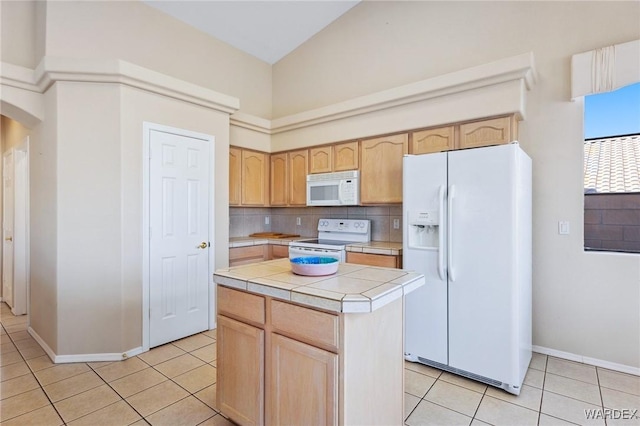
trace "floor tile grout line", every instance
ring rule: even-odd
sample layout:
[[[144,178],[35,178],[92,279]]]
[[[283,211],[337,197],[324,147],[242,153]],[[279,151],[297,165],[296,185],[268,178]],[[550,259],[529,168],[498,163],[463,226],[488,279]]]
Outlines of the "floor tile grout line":
[[[540,397],[540,401],[538,405],[538,418],[537,425],[540,425],[540,422],[542,414],[542,407],[544,396],[544,381],[546,377],[547,367],[549,359],[549,355],[544,355],[545,358],[544,363],[543,378],[543,382]]]

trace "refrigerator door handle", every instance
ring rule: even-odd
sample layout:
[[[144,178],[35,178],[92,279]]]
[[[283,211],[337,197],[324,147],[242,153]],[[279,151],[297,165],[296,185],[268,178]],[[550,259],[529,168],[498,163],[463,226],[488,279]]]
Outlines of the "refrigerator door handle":
[[[453,282],[455,281],[455,275],[453,265],[453,200],[455,196],[455,185],[451,185],[449,188],[447,196],[448,196],[448,218],[447,222],[448,238],[448,272],[450,281]]]
[[[439,191],[439,222],[441,231],[439,233],[438,260],[438,273],[441,280],[445,280],[444,265],[444,232],[442,232],[442,226],[444,223],[444,208],[446,192],[445,189],[445,185],[441,185]]]

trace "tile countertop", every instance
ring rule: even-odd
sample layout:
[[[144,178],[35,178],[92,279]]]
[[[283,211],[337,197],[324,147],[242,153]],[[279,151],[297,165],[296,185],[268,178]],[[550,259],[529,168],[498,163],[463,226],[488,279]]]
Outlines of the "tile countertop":
[[[409,293],[425,284],[424,276],[412,271],[390,268],[385,268],[343,263],[339,265],[337,273],[332,275],[313,277],[293,274],[288,258],[262,262],[215,270],[214,281],[218,284],[284,300],[290,301],[311,307],[341,313],[362,313],[371,312]]]
[[[402,243],[396,242],[371,241],[366,243],[354,243],[346,246],[347,251],[373,254],[392,255],[402,255]],[[286,245],[293,241],[317,238],[315,237],[303,237],[281,238],[266,238],[244,237],[236,237],[228,239],[230,248],[269,244]]]

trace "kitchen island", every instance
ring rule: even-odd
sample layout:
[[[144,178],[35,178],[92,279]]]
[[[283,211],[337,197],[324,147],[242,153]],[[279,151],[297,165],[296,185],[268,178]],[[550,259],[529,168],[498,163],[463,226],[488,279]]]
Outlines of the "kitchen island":
[[[363,424],[372,425],[403,424],[403,401],[403,296],[424,284],[423,275],[408,271],[351,264],[340,264],[337,273],[329,276],[309,277],[292,274],[288,258],[217,270],[213,278],[217,284],[217,317],[218,359],[217,404],[222,413],[240,425],[324,424],[347,425]]]

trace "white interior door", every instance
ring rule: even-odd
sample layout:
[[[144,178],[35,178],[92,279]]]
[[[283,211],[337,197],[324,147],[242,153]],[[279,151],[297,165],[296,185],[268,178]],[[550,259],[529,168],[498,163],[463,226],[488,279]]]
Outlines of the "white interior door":
[[[13,272],[14,246],[13,242],[14,230],[14,149],[11,149],[3,155],[3,246],[2,269],[2,295],[3,301],[13,308],[14,303],[13,292]]]
[[[209,222],[210,166],[209,141],[158,130],[150,130],[149,201],[150,244],[149,299],[150,315],[149,328],[149,342],[152,347],[209,329]]]
[[[28,313],[29,267],[29,191],[28,178],[29,174],[28,167],[28,137],[14,150],[14,187],[13,248],[13,302],[12,311],[14,315],[23,315]]]

